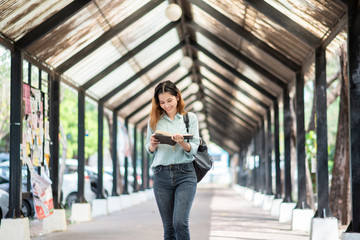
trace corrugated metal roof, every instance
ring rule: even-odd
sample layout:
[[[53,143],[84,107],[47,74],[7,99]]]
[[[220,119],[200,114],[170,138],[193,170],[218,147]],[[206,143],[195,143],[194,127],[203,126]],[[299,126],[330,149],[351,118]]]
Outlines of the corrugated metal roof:
[[[48,19],[50,17],[63,8],[71,2],[71,0],[64,0],[60,1],[54,0],[4,0],[6,1],[1,1],[0,6],[1,11],[0,12],[0,28],[2,33],[3,33],[11,39],[15,41],[18,40],[32,29]]]
[[[177,23],[172,23],[165,17],[165,11],[170,1],[156,0],[95,0],[91,1],[49,0],[6,0],[0,2],[0,29],[3,39],[8,39],[16,44],[21,42],[31,56],[47,65],[50,69],[63,75],[63,79],[82,89],[95,100],[105,101],[105,106],[111,110],[116,109],[121,117],[125,118],[131,115],[130,122],[142,128],[145,124],[149,111],[152,94],[157,82],[168,79],[178,83],[189,110],[193,110],[195,101],[200,99],[204,104],[205,120],[200,122],[200,126],[209,129],[212,140],[231,152],[239,150],[238,141],[223,142],[219,137],[219,128],[225,130],[229,125],[241,141],[258,126],[275,100],[281,101],[284,86],[293,86],[296,71],[304,71],[308,79],[313,72],[313,58],[316,46],[325,45],[328,53],[334,54],[347,37],[344,29],[347,14],[343,2],[336,0],[323,1],[307,0],[274,0],[258,1],[236,0],[176,0],[183,10],[182,18]],[[195,62],[189,72],[178,65],[184,55],[191,56]],[[199,84],[200,90],[188,87],[194,82]]]

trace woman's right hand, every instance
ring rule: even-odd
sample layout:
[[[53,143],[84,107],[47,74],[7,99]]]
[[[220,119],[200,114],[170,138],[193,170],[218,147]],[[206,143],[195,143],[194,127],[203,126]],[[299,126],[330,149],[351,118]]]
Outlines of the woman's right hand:
[[[154,152],[156,150],[157,146],[159,143],[158,139],[157,139],[153,136],[156,134],[152,134],[150,140],[149,150],[152,152]]]

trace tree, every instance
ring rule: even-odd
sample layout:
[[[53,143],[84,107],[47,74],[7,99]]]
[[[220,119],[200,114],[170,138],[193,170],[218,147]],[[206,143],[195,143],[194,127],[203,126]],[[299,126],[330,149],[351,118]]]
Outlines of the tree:
[[[350,213],[350,188],[349,165],[349,117],[348,113],[349,109],[348,96],[349,98],[348,87],[347,60],[346,45],[341,48],[340,60],[341,66],[341,84],[340,105],[338,127],[336,142],[334,161],[334,165],[332,171],[332,176],[330,192],[330,209],[334,217],[336,217],[344,225],[348,225],[351,218]]]
[[[78,121],[77,106],[77,96],[75,92],[68,87],[61,83],[60,104],[60,121],[65,133],[67,150],[66,152],[67,154],[66,158],[72,158],[77,155],[77,143],[78,129],[77,125]]]
[[[11,65],[10,60],[10,52],[0,47],[0,148],[4,145],[9,141],[8,137],[10,132],[10,69]],[[7,151],[5,149],[1,151]]]
[[[60,121],[62,124],[65,133],[67,144],[67,158],[77,158],[78,136],[78,106],[77,93],[72,89],[62,84],[61,92],[60,115]],[[89,156],[97,152],[98,131],[97,126],[97,107],[90,101],[86,100],[85,109],[85,159],[88,159]],[[104,144],[108,144],[109,139],[107,134],[104,134]]]
[[[327,108],[334,103],[340,94],[340,84],[338,84],[340,73],[338,64],[329,64],[328,72],[330,76],[327,76]],[[295,111],[296,105],[294,96],[291,100],[292,104],[290,104],[291,117],[292,121],[291,138],[291,166],[292,184],[294,192],[297,188],[297,181],[295,181],[295,171],[297,167],[296,144],[296,116]],[[311,97],[311,102],[305,105],[305,115],[309,112],[310,116],[306,132],[306,136],[310,136],[308,132],[314,131],[316,127],[315,120],[315,109],[316,105],[314,92],[313,81],[307,81],[305,88],[306,93]],[[315,209],[314,194],[313,186],[316,182],[316,178],[312,178],[310,171],[309,163],[309,155],[307,155],[305,159],[306,169],[305,168],[306,176],[307,198],[309,204],[312,209]],[[315,147],[316,141],[306,141],[306,151]],[[334,125],[334,121],[333,117],[328,119],[328,127]],[[310,83],[311,87],[308,87]],[[312,106],[310,104],[312,101]]]
[[[85,133],[86,131],[85,140],[85,159],[88,159],[91,154],[97,153],[98,149],[98,114],[97,106],[91,102],[87,101],[86,100],[85,107]],[[105,136],[107,136],[107,134],[103,134],[103,139],[104,137],[103,143],[104,145],[103,149],[105,149]],[[107,125],[104,120],[104,129],[106,129],[105,123]]]

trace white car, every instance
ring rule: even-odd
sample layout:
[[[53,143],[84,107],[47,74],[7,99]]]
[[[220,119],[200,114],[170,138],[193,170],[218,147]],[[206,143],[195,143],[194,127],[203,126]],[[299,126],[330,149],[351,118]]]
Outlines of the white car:
[[[134,178],[133,177],[132,168],[129,167],[128,170],[128,192],[130,193],[134,192],[133,187]],[[113,177],[113,169],[108,167],[105,167],[104,170],[104,176],[106,172],[106,174],[111,176],[112,179]],[[120,167],[120,172],[122,180],[122,185],[124,189],[124,183],[125,185],[124,178],[124,171],[125,173],[124,167]]]
[[[66,207],[71,208],[72,203],[76,202],[77,197],[78,185],[78,171],[77,173],[78,161],[75,159],[67,159],[66,161],[66,165],[65,172],[63,177],[63,181],[61,189],[62,191],[62,202],[61,200],[62,205]],[[91,186],[90,179],[86,171],[84,173],[84,195],[85,199],[87,202],[91,202],[95,197],[94,193],[91,190]]]
[[[103,185],[104,193],[105,197],[111,196],[112,192],[113,183],[113,179],[112,175],[111,175],[105,171],[103,173]],[[98,171],[97,167],[93,166],[85,166],[85,170],[88,174],[90,177],[91,185],[92,189],[95,194],[97,193],[97,175]]]
[[[128,189],[129,193],[134,192],[133,185],[134,187],[134,171],[133,167],[129,166],[128,169]],[[137,170],[137,187],[139,187],[142,183],[142,175],[141,177],[142,171],[140,167],[138,167]],[[122,165],[122,167],[120,167],[120,171],[123,178],[124,178],[125,174],[125,169]],[[110,170],[112,171],[112,169]],[[110,173],[112,174],[112,172]],[[124,182],[124,179],[123,180]]]
[[[0,189],[0,221],[1,223],[1,219],[4,218],[8,211],[9,199],[9,194],[5,191]]]

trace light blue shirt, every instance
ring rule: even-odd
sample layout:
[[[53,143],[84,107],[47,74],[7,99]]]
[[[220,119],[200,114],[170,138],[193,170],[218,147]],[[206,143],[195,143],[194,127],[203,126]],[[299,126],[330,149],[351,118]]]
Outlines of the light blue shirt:
[[[189,134],[193,134],[193,139],[189,140],[191,147],[190,152],[186,152],[178,143],[174,146],[163,144],[159,144],[154,152],[150,152],[149,148],[151,135],[155,132],[151,128],[148,120],[147,132],[146,149],[150,154],[154,154],[154,158],[153,162],[151,166],[153,168],[160,165],[165,165],[188,163],[193,161],[194,159],[193,155],[197,152],[198,147],[200,143],[199,136],[198,120],[196,114],[190,112],[188,113],[189,121]],[[173,121],[165,114],[159,121],[156,126],[156,130],[161,130],[174,134],[178,133],[183,134],[187,134],[186,126],[183,120],[183,115],[177,113]],[[187,140],[184,141],[187,142]]]

